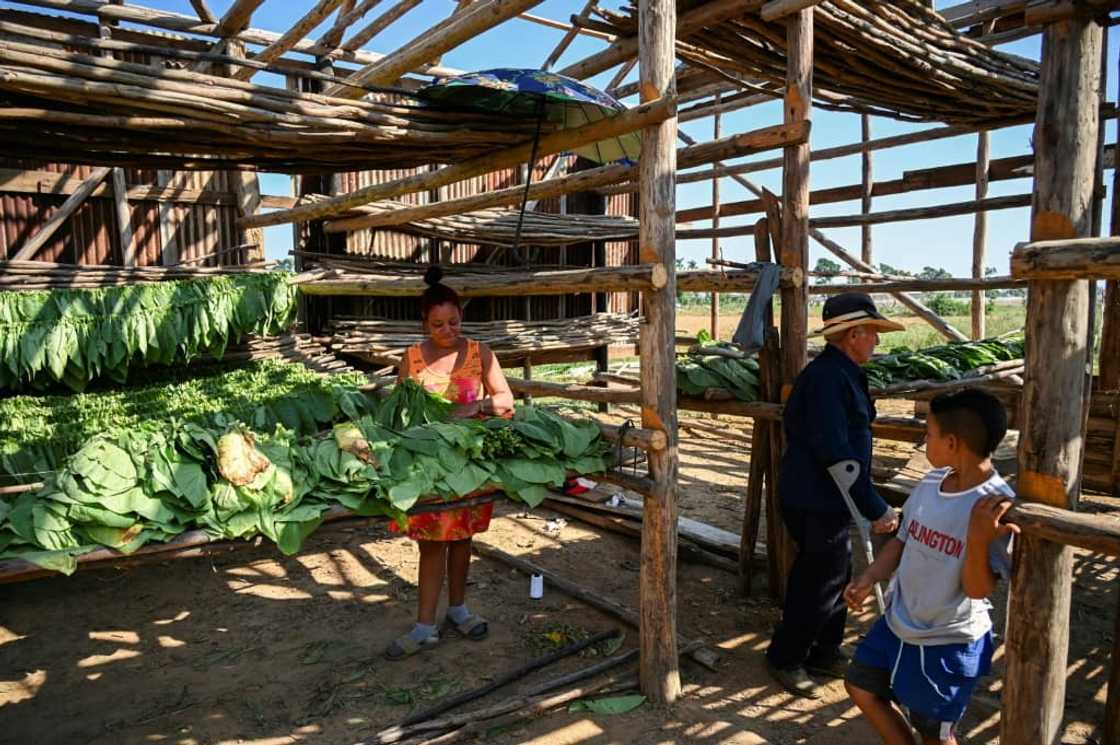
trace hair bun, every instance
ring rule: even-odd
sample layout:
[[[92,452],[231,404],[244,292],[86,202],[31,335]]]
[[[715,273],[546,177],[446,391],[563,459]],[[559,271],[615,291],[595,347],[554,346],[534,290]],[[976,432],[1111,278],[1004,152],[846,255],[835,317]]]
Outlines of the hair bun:
[[[425,271],[423,278],[425,283],[430,286],[434,286],[440,283],[444,275],[444,272],[442,267],[438,265],[432,265]]]

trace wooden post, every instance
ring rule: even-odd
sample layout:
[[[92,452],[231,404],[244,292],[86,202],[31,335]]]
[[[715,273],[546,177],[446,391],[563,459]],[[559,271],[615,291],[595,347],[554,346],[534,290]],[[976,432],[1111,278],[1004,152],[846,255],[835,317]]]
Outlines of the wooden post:
[[[976,199],[981,200],[987,197],[989,177],[990,145],[990,133],[982,130],[977,137],[976,188]],[[975,214],[973,242],[972,276],[976,278],[984,278],[987,231],[987,211],[980,211]],[[972,339],[983,339],[986,334],[986,323],[985,294],[981,289],[972,292],[971,304]]]
[[[136,250],[127,197],[128,187],[126,175],[124,169],[120,167],[114,167],[111,173],[114,203],[114,210],[116,214],[122,265],[126,267],[134,267],[136,263]],[[112,26],[117,25],[116,20],[99,24],[98,30],[100,39],[105,40],[112,40]],[[112,58],[112,52],[104,51],[101,56]]]
[[[28,260],[33,259],[36,252],[46,243],[65,220],[69,218],[85,200],[100,184],[112,169],[108,167],[99,167],[90,174],[61,206],[19,250],[11,259],[18,260]]]
[[[720,193],[719,168],[722,164],[718,161],[714,164],[712,180],[712,203],[713,207],[712,230],[717,232],[720,225]],[[719,339],[720,297],[718,292],[712,292],[710,296],[710,332],[713,339]],[[721,117],[718,108],[713,118],[713,141],[721,138]],[[713,232],[711,247],[711,257],[716,260],[721,258],[718,234]],[[721,95],[717,92],[715,96],[715,101],[717,108],[720,101]]]
[[[1023,391],[1018,494],[1022,500],[1067,508],[1077,507],[1084,439],[1083,403],[1089,299],[1087,281],[1038,281],[1030,282],[1026,329],[1027,347],[1025,383]],[[1031,240],[1066,239],[1088,235],[1091,227],[1091,209],[1097,150],[1101,28],[1096,21],[1073,17],[1048,26],[1043,33],[1039,100],[1033,141],[1036,151]],[[1000,742],[1057,745],[1061,734],[1067,670],[1072,549],[1025,535],[1017,544],[1011,587],[1006,646],[1007,655]]]
[[[780,263],[787,267],[805,269],[808,261],[809,217],[809,174],[810,148],[808,142],[786,147],[784,156],[782,209],[782,242],[780,248]],[[808,8],[791,15],[787,21],[787,64],[784,118],[786,125],[810,120],[813,62],[813,8]],[[808,286],[783,288],[781,295],[781,343],[783,355],[783,401],[797,375],[801,372],[807,360],[808,308]]]
[[[1100,360],[1120,360],[1120,281],[1110,281],[1106,283],[1102,312],[1102,331],[1099,356]],[[1113,175],[1110,216],[1110,236],[1120,236],[1120,168],[1114,168]],[[1114,363],[1106,365],[1101,363],[1099,385],[1102,390],[1114,390],[1120,388],[1120,365]],[[1120,139],[1120,119],[1117,119],[1116,130]]]
[[[251,171],[240,170],[233,173],[234,187],[238,202],[238,213],[240,217],[248,217],[256,214],[259,210],[261,200],[258,175]],[[265,241],[263,227],[243,227],[240,239],[241,244],[256,244],[246,251],[245,262],[263,261],[265,257]],[[231,38],[227,43],[227,54],[233,57],[243,58],[247,56],[244,42]],[[230,65],[227,74],[234,74],[238,68]],[[243,3],[235,3],[236,6]],[[245,22],[249,22],[247,16]]]
[[[659,263],[667,269],[668,281],[662,288],[644,294],[645,318],[641,333],[642,426],[666,433],[667,448],[649,453],[649,466],[656,494],[644,501],[640,587],[640,680],[642,692],[655,704],[670,704],[680,696],[676,619],[676,565],[678,545],[677,473],[678,469],[675,371],[675,189],[677,121],[675,115],[643,129],[640,165],[640,260],[644,263]],[[676,95],[674,73],[676,30],[676,0],[639,0],[640,97],[643,102]]]
[[[873,156],[872,151],[867,145],[871,140],[871,122],[869,114],[861,114],[861,141],[865,146],[861,154],[862,158],[862,181],[861,214],[870,214],[872,207],[872,194],[874,186],[873,175]],[[863,262],[869,265],[873,265],[872,234],[873,226],[869,224],[861,225],[861,257]]]

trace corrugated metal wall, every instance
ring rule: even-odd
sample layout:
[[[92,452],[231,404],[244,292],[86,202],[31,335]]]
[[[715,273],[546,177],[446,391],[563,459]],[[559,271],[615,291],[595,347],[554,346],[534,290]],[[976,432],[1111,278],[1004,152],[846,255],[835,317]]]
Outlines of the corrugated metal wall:
[[[231,204],[197,204],[128,200],[138,265],[160,265],[202,256],[239,244],[236,207]],[[89,197],[40,250],[34,258],[38,260],[78,264],[121,264],[123,255],[112,192],[112,176],[105,178],[105,193]],[[0,178],[0,257],[7,258],[15,255],[26,241],[37,232],[65,201],[68,195],[3,191],[3,184]],[[233,184],[229,174],[200,172],[185,173],[125,168],[127,186],[162,185],[193,191],[213,191],[233,194]],[[65,175],[77,180],[85,179],[95,168],[90,166],[6,158],[0,158],[0,168]]]

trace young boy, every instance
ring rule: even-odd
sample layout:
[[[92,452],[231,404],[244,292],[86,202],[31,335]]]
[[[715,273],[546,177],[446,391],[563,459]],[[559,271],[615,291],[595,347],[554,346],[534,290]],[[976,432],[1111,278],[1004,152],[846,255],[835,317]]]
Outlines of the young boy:
[[[876,582],[891,579],[887,610],[859,645],[844,682],[849,694],[887,745],[913,745],[912,725],[926,745],[956,745],[955,730],[979,678],[989,672],[993,648],[988,598],[1000,577],[1009,577],[1011,536],[1019,528],[999,523],[1015,495],[994,469],[990,457],[1006,433],[1006,414],[999,400],[979,390],[967,389],[934,398],[927,422],[927,458],[936,467],[918,484],[905,504],[900,528],[866,571],[846,588],[844,598],[853,612],[860,609]],[[909,724],[893,703],[908,709]]]

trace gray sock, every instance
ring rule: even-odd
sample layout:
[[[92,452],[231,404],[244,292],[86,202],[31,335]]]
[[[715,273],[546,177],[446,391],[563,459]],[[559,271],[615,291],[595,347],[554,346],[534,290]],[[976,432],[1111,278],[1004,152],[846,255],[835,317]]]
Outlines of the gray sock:
[[[413,641],[418,643],[423,641],[436,634],[437,626],[431,625],[416,623],[413,628],[407,635]]]
[[[449,606],[447,612],[447,616],[454,624],[460,624],[470,618],[471,614],[465,604],[455,606]]]

